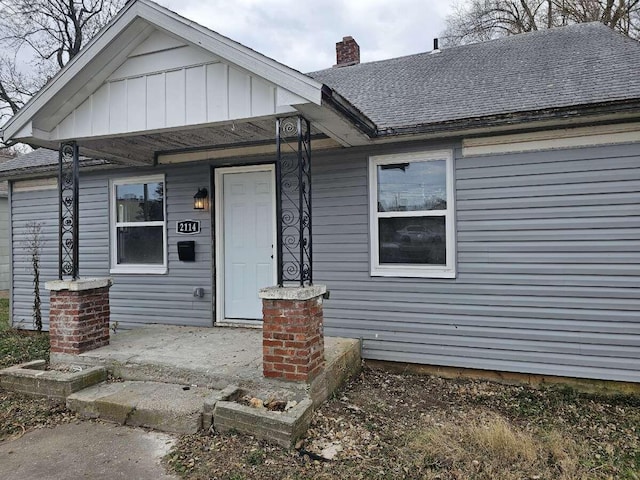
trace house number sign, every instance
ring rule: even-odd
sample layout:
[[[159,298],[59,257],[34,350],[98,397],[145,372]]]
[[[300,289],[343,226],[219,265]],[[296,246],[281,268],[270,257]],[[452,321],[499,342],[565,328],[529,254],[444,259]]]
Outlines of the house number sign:
[[[201,230],[200,225],[200,221],[194,220],[184,220],[176,222],[176,233],[184,235],[191,235],[200,233]]]

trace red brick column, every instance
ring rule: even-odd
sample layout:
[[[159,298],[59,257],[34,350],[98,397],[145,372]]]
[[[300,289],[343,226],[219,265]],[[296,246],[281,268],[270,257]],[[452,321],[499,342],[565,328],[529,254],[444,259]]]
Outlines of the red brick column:
[[[112,283],[110,279],[86,279],[88,280],[47,282],[46,286],[50,293],[49,336],[50,335],[51,354],[70,354],[75,355],[104,346],[109,344],[110,333],[109,328],[110,315],[109,296],[109,289]]]
[[[322,371],[324,364],[323,312],[322,301],[326,290],[326,286],[312,286],[308,287],[271,287],[259,291],[263,302],[263,376],[271,378],[309,382]]]

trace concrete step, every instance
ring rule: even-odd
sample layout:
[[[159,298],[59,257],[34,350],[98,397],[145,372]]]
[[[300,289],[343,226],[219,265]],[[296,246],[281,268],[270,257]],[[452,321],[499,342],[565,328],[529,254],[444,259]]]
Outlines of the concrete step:
[[[202,428],[202,419],[205,403],[210,403],[212,398],[220,398],[220,391],[197,387],[186,387],[182,385],[142,381],[125,381],[112,383],[103,383],[80,391],[68,396],[66,401],[67,407],[85,418],[97,418],[125,425],[151,428],[155,430],[174,433],[194,433]]]

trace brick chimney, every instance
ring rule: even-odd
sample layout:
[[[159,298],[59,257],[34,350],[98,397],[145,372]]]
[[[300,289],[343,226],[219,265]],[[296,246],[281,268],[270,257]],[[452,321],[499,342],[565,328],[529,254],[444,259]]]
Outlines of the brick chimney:
[[[336,67],[340,67],[359,64],[360,62],[360,51],[359,46],[352,36],[345,36],[342,41],[336,43],[336,56],[337,62]]]

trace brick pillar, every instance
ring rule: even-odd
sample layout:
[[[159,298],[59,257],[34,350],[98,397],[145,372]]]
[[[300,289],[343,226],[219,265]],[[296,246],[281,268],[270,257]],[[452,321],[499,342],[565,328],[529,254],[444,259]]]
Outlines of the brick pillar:
[[[85,279],[74,281],[52,281],[45,284],[50,293],[49,336],[50,335],[51,354],[70,354],[75,355],[104,346],[109,344],[109,324],[110,318],[109,289],[112,284],[111,279]]]
[[[308,287],[271,287],[260,290],[260,296],[263,302],[263,376],[271,378],[279,378],[284,380],[309,382],[322,371],[324,364],[323,312],[322,299],[327,290],[325,286],[312,286]]]

